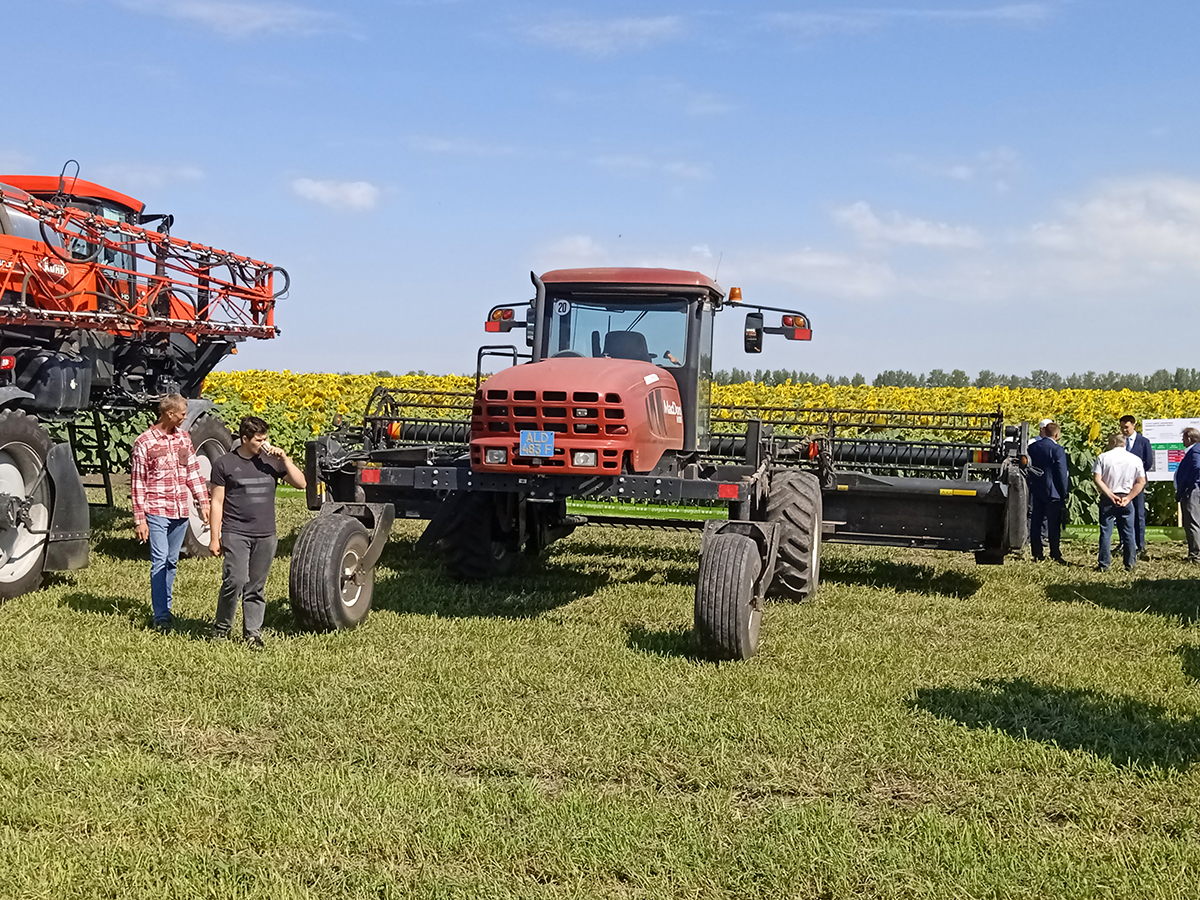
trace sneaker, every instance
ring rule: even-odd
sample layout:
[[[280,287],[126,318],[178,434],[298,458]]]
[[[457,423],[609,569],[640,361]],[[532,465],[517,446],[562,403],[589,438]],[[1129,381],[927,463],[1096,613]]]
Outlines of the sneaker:
[[[1109,567],[1098,565],[1095,567],[1095,571],[1100,572],[1106,572],[1108,568]]]
[[[248,649],[254,652],[260,652],[265,649],[265,645],[261,636],[253,636],[245,638]]]
[[[228,631],[217,627],[213,627],[210,633],[209,639],[213,642],[223,642],[228,641],[229,637]]]
[[[1144,562],[1149,561],[1150,558],[1147,550],[1144,548],[1137,552],[1137,559]]]
[[[1070,565],[1063,557],[1059,556],[1055,556],[1051,557],[1052,562],[1053,562],[1059,565],[1066,566]]]
[[[152,629],[162,635],[169,635],[172,629],[172,624],[170,620],[163,620],[161,621],[155,621],[152,625]]]

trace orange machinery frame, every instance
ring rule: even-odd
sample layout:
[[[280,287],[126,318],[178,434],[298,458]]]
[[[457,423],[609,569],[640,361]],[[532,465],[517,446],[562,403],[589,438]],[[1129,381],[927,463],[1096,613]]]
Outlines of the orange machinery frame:
[[[135,225],[115,221],[80,208],[43,200],[15,188],[0,184],[0,205],[37,221],[42,240],[0,233],[0,326],[32,326],[101,330],[127,337],[145,333],[179,333],[194,336],[273,338],[279,333],[274,324],[274,305],[287,291],[290,283],[285,271],[266,262],[195,243]],[[283,275],[284,287],[275,290],[276,274]],[[86,247],[82,254],[68,248]]]

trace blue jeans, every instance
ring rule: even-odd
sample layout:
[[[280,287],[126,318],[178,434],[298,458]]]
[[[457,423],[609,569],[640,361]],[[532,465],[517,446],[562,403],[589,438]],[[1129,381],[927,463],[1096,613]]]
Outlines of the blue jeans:
[[[146,518],[148,527],[151,563],[151,595],[154,626],[169,626],[171,622],[172,592],[178,560],[189,522],[189,518],[170,518],[150,514]]]
[[[1135,521],[1136,515],[1132,504],[1122,507],[1104,500],[1099,504],[1100,532],[1098,564],[1101,569],[1107,569],[1111,562],[1111,541],[1114,525],[1118,528],[1122,544],[1125,569],[1132,570],[1136,564]]]

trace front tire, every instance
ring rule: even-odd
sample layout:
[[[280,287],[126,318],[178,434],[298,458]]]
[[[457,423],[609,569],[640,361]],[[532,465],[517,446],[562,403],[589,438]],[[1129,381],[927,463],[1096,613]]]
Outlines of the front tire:
[[[444,502],[454,504],[449,512],[444,535],[439,542],[447,569],[453,578],[466,581],[482,581],[508,574],[516,563],[517,553],[501,526],[500,504],[505,500],[505,495],[482,491],[474,492],[468,491],[450,497]]]
[[[198,417],[189,430],[190,435],[201,473],[211,494],[212,487],[210,482],[212,467],[216,460],[232,450],[233,435],[220,419],[213,415],[205,414]],[[212,556],[210,545],[211,534],[208,524],[204,523],[198,506],[193,496],[190,500],[188,527],[182,547],[182,555],[195,558]]]
[[[9,599],[35,590],[41,585],[48,535],[33,532],[48,531],[53,498],[50,479],[44,468],[53,442],[48,434],[33,418],[18,410],[0,411],[0,494],[6,494],[20,501],[33,500],[28,512],[29,524],[19,523],[14,527],[0,530],[0,600]]]
[[[365,621],[370,609],[374,579],[374,567],[364,572],[358,570],[370,544],[368,532],[361,522],[345,514],[319,515],[301,527],[293,552],[289,575],[289,593],[293,612],[299,624],[312,630],[335,631],[355,628]]]
[[[754,655],[758,647],[761,619],[761,610],[754,598],[754,585],[763,567],[758,547],[753,539],[741,534],[726,533],[716,535],[708,542],[701,559],[695,595],[694,626],[700,650],[706,656],[720,660],[744,660]]]
[[[779,524],[781,529],[775,572],[766,595],[798,601],[808,599],[818,588],[820,569],[820,543],[823,508],[820,482],[812,473],[781,468],[772,473],[766,521]]]

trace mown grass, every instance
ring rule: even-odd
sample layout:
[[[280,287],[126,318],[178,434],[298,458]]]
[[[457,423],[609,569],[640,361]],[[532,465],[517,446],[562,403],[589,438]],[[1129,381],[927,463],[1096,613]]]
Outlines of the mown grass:
[[[216,560],[184,560],[177,585],[178,631],[166,638],[149,631],[145,551],[130,539],[128,513],[100,513],[92,566],[0,607],[0,897],[932,897],[1195,897],[1200,789],[1200,599],[1178,545],[1157,545],[1136,575],[1093,573],[1091,544],[1067,544],[1072,569],[1024,562],[978,569],[968,557],[829,546],[816,601],[768,608],[761,654],[747,663],[715,665],[692,657],[689,635],[698,537],[692,534],[587,530],[557,545],[543,562],[492,586],[457,585],[412,549],[420,526],[401,522],[382,559],[371,619],[353,634],[311,635],[293,631],[286,603],[289,538],[271,576],[267,652],[204,642],[220,576]],[[281,499],[281,534],[293,536],[308,512],[295,496]]]

